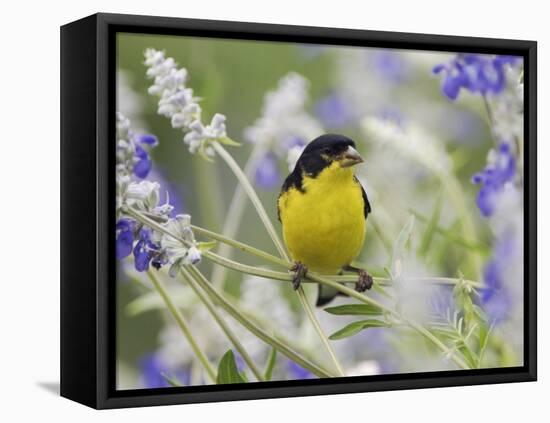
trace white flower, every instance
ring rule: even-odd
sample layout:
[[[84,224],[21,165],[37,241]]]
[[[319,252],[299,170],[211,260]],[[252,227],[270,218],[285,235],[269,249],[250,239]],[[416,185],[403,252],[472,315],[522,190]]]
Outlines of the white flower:
[[[148,90],[149,94],[160,96],[157,113],[170,119],[171,126],[182,130],[185,134],[183,140],[189,147],[189,151],[194,154],[199,150],[209,156],[214,156],[214,150],[207,144],[227,137],[225,124],[226,116],[216,113],[209,125],[204,125],[201,119],[201,108],[198,102],[201,98],[195,97],[191,88],[185,86],[188,74],[186,68],[178,68],[173,58],[165,58],[164,53],[153,49],[147,49],[145,53],[145,64],[148,68],[146,73],[149,78],[154,79],[154,83]]]
[[[253,143],[261,143],[265,144],[278,155],[284,157],[288,149],[295,145],[296,140],[300,140],[303,145],[323,133],[323,129],[317,121],[304,110],[308,99],[309,82],[303,76],[291,71],[280,80],[276,89],[265,94],[261,117],[257,119],[253,126],[246,128],[244,132],[245,139]]]
[[[190,153],[195,153],[200,147],[200,146],[208,141],[214,141],[226,137],[226,128],[225,123],[226,117],[223,115],[218,113],[214,115],[210,124],[205,126],[198,120],[193,121],[189,126],[190,130],[184,137],[184,141],[189,147]],[[213,151],[210,147],[204,151],[209,155],[213,155]]]
[[[131,182],[127,187],[124,195],[126,204],[141,210],[151,211],[158,205],[159,199],[159,192],[160,186],[157,182],[153,182],[146,180],[139,182]]]
[[[127,138],[130,128],[130,122],[122,113],[118,112],[116,114],[117,121],[116,125],[117,131],[117,137],[118,139],[122,139]]]
[[[174,277],[178,265],[183,264],[183,265],[196,264],[201,260],[201,253],[197,246],[192,230],[190,226],[191,220],[191,216],[186,214],[180,214],[163,225],[167,231],[171,234],[163,233],[160,239],[160,244],[166,255],[169,262],[172,266],[169,273]]]
[[[416,161],[438,175],[447,174],[452,170],[452,162],[443,145],[437,138],[420,125],[414,122],[409,122],[405,125],[400,125],[390,121],[374,117],[366,117],[361,122],[363,130],[369,140],[375,145],[382,148],[388,148],[393,150],[402,156]]]

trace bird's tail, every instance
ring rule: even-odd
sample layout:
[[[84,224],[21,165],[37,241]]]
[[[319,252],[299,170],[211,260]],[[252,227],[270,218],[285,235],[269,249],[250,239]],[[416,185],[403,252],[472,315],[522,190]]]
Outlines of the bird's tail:
[[[321,307],[327,304],[333,300],[337,295],[348,296],[344,294],[332,287],[319,284],[317,301],[316,304],[317,307]]]

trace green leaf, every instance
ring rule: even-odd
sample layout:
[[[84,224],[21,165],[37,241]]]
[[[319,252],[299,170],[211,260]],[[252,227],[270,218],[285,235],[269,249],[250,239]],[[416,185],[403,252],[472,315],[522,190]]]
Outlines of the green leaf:
[[[394,245],[391,263],[391,271],[393,279],[397,279],[401,276],[402,270],[403,261],[405,257],[407,246],[411,237],[414,226],[415,219],[414,215],[411,215],[401,230],[398,236]]]
[[[216,383],[218,384],[245,383],[245,381],[241,374],[239,373],[232,350],[230,348],[224,355],[221,359],[218,368]]]
[[[343,339],[356,334],[363,330],[368,328],[385,327],[390,327],[390,324],[387,323],[380,320],[372,319],[366,320],[358,321],[351,323],[329,336],[329,339],[334,340],[338,340]]]
[[[418,253],[421,256],[426,256],[430,246],[440,219],[441,212],[442,206],[442,201],[443,197],[440,192],[439,196],[437,198],[432,215],[428,223],[425,231],[422,238]]]
[[[458,349],[459,351],[471,369],[472,368],[477,368],[478,358],[476,354],[470,350],[470,348],[465,344],[464,344],[459,348]]]
[[[272,348],[269,355],[266,368],[264,373],[264,377],[266,381],[267,381],[271,380],[276,361],[277,354],[277,350],[274,348]]]
[[[486,255],[489,250],[488,246],[479,242],[471,240],[466,239],[461,235],[457,231],[457,230],[451,227],[450,229],[444,228],[438,225],[435,226],[434,232],[441,236],[452,244],[461,246],[471,251],[472,250],[481,254]],[[428,224],[430,220],[419,212],[413,209],[409,209],[409,212],[413,214],[420,222]]]
[[[491,329],[484,325],[480,325],[480,327],[478,331],[479,341],[478,357],[477,368],[481,368],[483,358],[488,344],[489,338],[491,331]]]
[[[215,161],[206,153],[206,142],[202,141],[200,145],[198,151],[199,155],[206,161],[212,163]]]
[[[382,310],[377,307],[371,305],[365,304],[347,304],[343,305],[325,308],[324,311],[334,315],[378,315],[382,314]]]
[[[198,242],[198,247],[200,251],[208,251],[212,249],[217,245],[217,241],[213,240],[212,241]]]
[[[231,146],[241,146],[241,144],[237,142],[226,136],[227,137],[224,137],[218,138],[218,141],[223,144]]]

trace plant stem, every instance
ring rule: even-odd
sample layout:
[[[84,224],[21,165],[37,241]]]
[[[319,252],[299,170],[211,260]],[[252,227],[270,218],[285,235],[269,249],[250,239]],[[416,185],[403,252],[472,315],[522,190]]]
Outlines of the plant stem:
[[[245,209],[247,197],[242,184],[238,183],[236,187],[229,207],[226,214],[226,219],[223,226],[222,233],[226,238],[235,238],[237,234]],[[249,180],[254,172],[258,159],[265,153],[265,147],[260,143],[255,143],[249,158],[244,168],[244,173]],[[225,279],[227,272],[227,268],[219,265],[214,265],[211,278],[211,282],[219,288]],[[232,251],[229,244],[223,244],[217,251],[219,255],[229,258],[232,258]]]
[[[287,253],[279,238],[275,229],[254,189],[246,176],[234,159],[219,142],[212,142],[212,146],[218,155],[222,158],[232,171],[236,177],[254,206],[260,218],[279,253],[284,259],[289,260]]]
[[[215,150],[231,169],[242,186],[244,190],[253,204],[258,214],[277,249],[281,257],[287,261],[291,260],[290,259],[279,237],[254,189],[250,183],[247,177],[233,158],[219,142],[213,142],[212,145]],[[307,315],[318,334],[323,344],[327,350],[339,374],[343,375],[342,367],[338,360],[336,355],[314,312],[306,297],[302,287],[299,287],[296,291],[300,301]]]
[[[264,378],[263,373],[259,370],[250,356],[244,347],[222,317],[218,312],[215,306],[201,290],[191,275],[183,267],[181,271],[188,284],[206,307],[209,311],[229,340],[240,354],[258,380],[263,382]]]
[[[356,276],[346,276],[340,275],[328,276],[322,276],[309,271],[304,282],[311,281],[331,286],[339,291],[364,303],[375,306],[399,319],[403,320],[401,315],[382,304],[341,284],[337,281],[356,281]],[[202,255],[219,264],[240,272],[258,276],[274,280],[289,281],[293,278],[289,273],[261,269],[240,263],[227,259],[209,251],[203,251]],[[427,338],[446,354],[450,356],[458,365],[464,368],[468,368],[464,362],[453,354],[445,345],[426,329],[411,320],[406,320],[407,324]],[[161,225],[134,209],[127,207],[124,212],[132,216],[141,222],[148,225],[154,229],[166,234],[177,239],[185,245],[189,244],[185,240],[175,237]],[[448,284],[453,285],[459,282],[457,279],[449,278],[406,278],[409,280],[418,280],[437,281],[443,284]],[[483,286],[477,282],[466,280],[461,280],[475,287]],[[391,281],[386,278],[373,278],[377,281]],[[252,246],[249,252],[256,250]],[[246,244],[239,243],[240,246],[246,246]],[[288,268],[292,265],[287,262]]]
[[[204,235],[214,240],[220,241],[226,245],[239,249],[244,252],[246,252],[276,264],[289,268],[290,262],[286,260],[277,257],[254,247],[238,241],[232,239],[228,237],[203,228],[199,227],[195,225],[191,225],[192,230],[196,233]],[[228,256],[222,255],[226,258]]]
[[[397,319],[407,324],[435,344],[439,349],[453,360],[458,365],[464,369],[468,369],[469,367],[461,358],[456,356],[451,349],[448,348],[428,330],[419,324],[410,319],[404,317],[399,313],[387,307],[383,304],[365,295],[338,283],[316,275],[311,275],[310,278],[319,283],[330,286],[345,294],[358,300],[366,304],[372,305],[393,316]]]
[[[291,281],[293,276],[285,272],[275,271],[251,266],[228,259],[210,251],[203,251],[202,255],[215,263],[230,269],[243,273],[279,281]],[[194,231],[225,243],[246,252],[282,266],[289,270],[293,266],[290,262],[281,259],[256,248],[235,240],[229,239],[221,235],[203,228],[191,225]],[[160,232],[179,240],[183,245],[190,246],[186,241],[175,236],[168,231],[162,225],[148,217],[145,213],[141,212],[130,207],[125,207],[124,212],[144,224]],[[471,280],[446,277],[406,277],[404,280],[446,285],[455,285],[461,280],[475,288],[483,288],[483,284],[479,282]],[[357,275],[318,275],[324,278],[339,282],[357,282]],[[382,277],[373,277],[373,279],[381,285],[392,286],[391,279]],[[309,283],[315,282],[306,277],[302,282]],[[315,272],[308,272],[308,275],[315,275]]]
[[[299,286],[296,291],[299,299],[310,320],[329,354],[336,369],[338,376],[342,377],[346,376],[345,375],[344,371],[328,339],[321,328],[320,323],[315,315],[313,310],[311,306],[308,301],[302,286]]]
[[[245,316],[220,293],[215,289],[196,267],[192,266],[184,266],[194,278],[201,288],[211,297],[213,301],[221,306],[229,314],[256,336],[279,351],[293,361],[320,377],[335,377],[319,366],[304,358],[283,343],[271,336],[261,328],[256,325]]]
[[[172,302],[162,283],[158,280],[151,270],[148,270],[147,273],[154,287],[162,298],[171,314],[187,340],[198,359],[206,371],[210,379],[214,382],[216,381],[216,372],[206,356],[199,346],[191,332],[183,316],[177,308]]]

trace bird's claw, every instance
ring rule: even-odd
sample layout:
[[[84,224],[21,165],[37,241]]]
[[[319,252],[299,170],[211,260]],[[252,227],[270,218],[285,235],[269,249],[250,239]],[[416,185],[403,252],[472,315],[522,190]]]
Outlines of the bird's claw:
[[[373,280],[371,276],[364,270],[359,268],[358,273],[358,281],[356,282],[355,289],[358,292],[363,292],[371,288],[373,284]]]
[[[306,276],[307,272],[307,267],[300,262],[295,262],[293,266],[292,266],[290,270],[294,273],[292,281],[293,289],[296,290],[300,287],[302,279]]]

